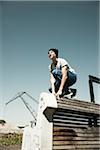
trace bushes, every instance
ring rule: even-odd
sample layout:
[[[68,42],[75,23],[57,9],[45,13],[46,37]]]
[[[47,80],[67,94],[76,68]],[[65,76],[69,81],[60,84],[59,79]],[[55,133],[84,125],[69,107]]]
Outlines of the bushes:
[[[3,125],[7,122],[6,121],[1,119],[0,120],[0,124]]]
[[[22,142],[22,134],[12,133],[7,133],[9,134],[4,134],[1,136],[0,137],[0,146],[5,145],[7,146],[12,145],[20,145]]]

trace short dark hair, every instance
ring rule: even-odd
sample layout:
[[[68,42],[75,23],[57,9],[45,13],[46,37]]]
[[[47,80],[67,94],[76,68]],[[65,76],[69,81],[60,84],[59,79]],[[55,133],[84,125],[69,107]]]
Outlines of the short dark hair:
[[[58,49],[54,48],[50,48],[52,49],[49,49],[48,54],[49,52],[49,51],[53,51],[56,55],[57,59],[58,57]]]

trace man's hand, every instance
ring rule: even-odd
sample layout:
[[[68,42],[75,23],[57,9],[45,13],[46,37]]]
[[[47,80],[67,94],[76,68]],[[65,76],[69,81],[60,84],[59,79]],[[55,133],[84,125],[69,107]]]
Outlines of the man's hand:
[[[59,100],[61,93],[62,95],[62,90],[58,90],[58,91],[55,95]]]

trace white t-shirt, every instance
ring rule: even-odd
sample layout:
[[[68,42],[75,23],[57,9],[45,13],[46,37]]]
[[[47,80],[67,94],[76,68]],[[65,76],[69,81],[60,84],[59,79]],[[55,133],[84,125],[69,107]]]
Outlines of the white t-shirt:
[[[69,64],[66,60],[62,58],[58,58],[57,68],[62,68],[62,67],[67,65],[70,72],[76,73],[75,72],[75,71]],[[51,69],[50,70],[51,66],[51,64],[49,67],[50,71]]]

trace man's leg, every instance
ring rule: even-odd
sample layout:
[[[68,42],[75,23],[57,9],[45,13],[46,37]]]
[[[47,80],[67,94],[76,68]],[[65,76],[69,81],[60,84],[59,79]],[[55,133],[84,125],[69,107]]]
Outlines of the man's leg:
[[[70,88],[70,89],[72,93],[71,97],[72,99],[75,95],[76,97],[76,94],[77,90],[72,88]]]
[[[71,98],[75,96],[76,94],[76,89],[70,88],[70,86],[71,86],[75,83],[77,79],[76,74],[73,73],[69,71],[68,74],[68,79],[65,84],[63,91],[63,95],[70,95],[71,93]]]
[[[56,94],[59,89],[61,82],[60,80],[56,80],[54,84],[55,88],[55,92]],[[52,93],[52,88],[49,88],[49,92]]]

